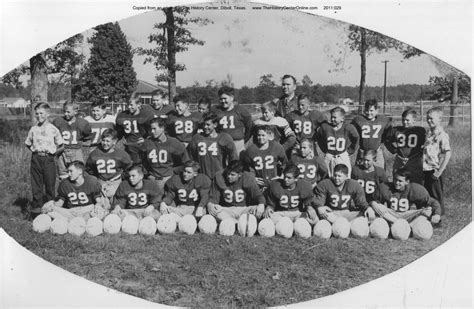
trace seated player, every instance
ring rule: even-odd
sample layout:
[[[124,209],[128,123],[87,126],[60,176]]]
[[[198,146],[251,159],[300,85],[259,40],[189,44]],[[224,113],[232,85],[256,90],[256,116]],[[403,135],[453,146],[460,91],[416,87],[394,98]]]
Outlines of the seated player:
[[[405,169],[398,169],[394,175],[394,182],[389,184],[381,184],[375,195],[374,200],[370,205],[377,215],[392,223],[401,218],[411,221],[417,217],[423,215],[430,219],[433,224],[438,224],[441,220],[441,210],[439,202],[435,199],[430,197],[426,189],[421,184],[410,182],[411,172]],[[415,209],[411,208],[414,204]]]
[[[283,179],[277,179],[272,181],[269,188],[266,192],[266,197],[267,205],[264,214],[264,218],[270,218],[276,223],[283,217],[288,217],[294,221],[298,218],[303,217],[311,224],[313,224],[318,221],[316,212],[311,203],[313,197],[311,185],[306,181],[299,178],[299,169],[296,165],[288,164],[283,172]]]
[[[169,136],[173,137],[180,141],[186,146],[187,146],[194,134],[196,134],[199,127],[202,122],[202,115],[196,112],[190,112],[188,98],[182,95],[177,95],[173,100],[175,104],[175,111],[170,113],[168,117],[167,125]]]
[[[350,221],[360,216],[367,216],[371,221],[375,216],[374,212],[369,206],[366,200],[363,188],[359,184],[356,180],[349,179],[348,168],[345,164],[337,164],[334,168],[334,172],[332,177],[321,181],[314,190],[314,198],[313,203],[317,210],[320,219],[325,219],[333,223],[339,217],[344,217]]]
[[[115,125],[115,117],[111,115],[106,114],[106,105],[99,102],[94,102],[91,107],[91,115],[84,118],[89,124],[91,128],[92,136],[90,143],[89,153],[91,152],[100,145],[100,139],[103,132],[107,129],[114,129]]]
[[[186,162],[180,175],[174,175],[165,183],[165,193],[160,206],[160,214],[175,213],[181,216],[188,214],[192,214],[196,217],[201,217],[206,213],[205,209],[207,205],[209,197],[209,193],[211,185],[211,181],[206,175],[198,173],[199,169],[199,163],[192,161]]]
[[[377,150],[366,150],[361,152],[359,164],[355,166],[352,170],[352,179],[357,180],[364,190],[366,196],[366,200],[370,203],[373,199],[374,194],[380,185],[380,184],[388,182],[388,179],[384,169],[378,166],[375,166],[375,161],[378,156]]]
[[[150,124],[150,137],[143,142],[142,149],[141,148],[143,164],[148,173],[148,178],[155,181],[158,187],[159,192],[162,196],[165,184],[173,175],[177,171],[181,168],[183,164],[189,160],[188,154],[184,145],[175,138],[169,137],[165,134],[165,120],[161,118],[154,118]]]
[[[411,182],[422,184],[424,179],[423,166],[423,146],[425,142],[426,131],[423,127],[415,126],[417,112],[412,109],[407,109],[402,114],[402,126],[395,126],[388,135],[385,144],[386,148],[392,153],[396,154],[393,165],[393,175],[397,170],[403,168],[411,171]]]
[[[329,176],[332,177],[334,168],[337,164],[344,164],[348,168],[349,176],[350,176],[351,163],[349,155],[354,153],[359,141],[359,136],[353,125],[344,122],[345,118],[345,111],[340,107],[336,107],[330,110],[331,120],[329,123],[325,122],[321,124],[321,125],[316,133],[316,139],[320,148],[325,155],[325,161],[328,168]]]
[[[117,132],[113,129],[106,129],[102,134],[100,140],[100,146],[91,152],[86,163],[86,172],[96,177],[101,185],[104,195],[110,200],[111,200],[122,180],[122,173],[132,165],[131,157],[123,150],[116,148],[117,138]]]
[[[270,136],[272,132],[271,128],[266,125],[262,125],[255,130],[256,134],[256,144],[249,145],[248,149],[243,151],[241,154],[241,160],[247,170],[250,171],[255,175],[257,183],[261,188],[269,186],[271,180],[278,177],[288,161],[284,149],[278,142],[270,140]]]
[[[219,221],[229,218],[236,220],[243,214],[248,213],[252,214],[260,219],[265,209],[265,200],[262,193],[254,179],[253,175],[244,171],[241,162],[236,160],[230,162],[224,171],[217,173],[213,181],[209,199],[207,206],[208,213],[215,217]]]
[[[222,171],[227,165],[227,163],[238,158],[234,142],[229,134],[223,132],[217,133],[216,129],[218,125],[218,120],[217,115],[213,113],[209,113],[204,116],[203,125],[203,133],[194,135],[187,148],[188,152],[192,159],[200,164],[200,171],[211,179],[213,179],[217,172]]]
[[[121,182],[114,196],[112,204],[115,209],[111,212],[119,215],[122,219],[128,215],[133,215],[140,219],[146,216],[150,216],[157,220],[160,215],[158,209],[161,196],[155,182],[144,178],[144,173],[141,165],[133,165],[127,172],[127,179]]]
[[[254,128],[264,125],[268,126],[270,128],[269,137],[270,141],[275,141],[282,145],[285,151],[288,155],[296,142],[296,138],[295,134],[290,127],[286,119],[275,115],[276,109],[276,103],[269,101],[271,102],[266,102],[261,105],[262,116],[254,121]],[[253,130],[254,141],[252,142],[257,143],[255,139],[257,135],[255,130]]]
[[[58,187],[58,193],[55,201],[50,201],[45,204],[42,209],[42,213],[49,213],[53,218],[56,215],[63,216],[69,220],[78,216],[82,216],[86,220],[93,216],[103,218],[110,207],[108,201],[103,197],[101,185],[95,177],[84,174],[84,164],[80,161],[76,160],[67,165],[68,178],[61,181]]]
[[[300,175],[299,177],[307,181],[311,184],[313,189],[319,181],[328,177],[328,172],[327,167],[325,161],[321,158],[314,155],[314,143],[310,140],[305,138],[300,141],[300,145],[297,153],[292,156],[290,162],[298,167],[300,171]]]
[[[323,122],[327,122],[326,116],[321,112],[310,109],[310,101],[309,97],[305,94],[300,94],[297,98],[297,108],[285,116],[291,128],[296,134],[296,143],[298,147],[303,139],[314,140],[315,133],[320,126]]]

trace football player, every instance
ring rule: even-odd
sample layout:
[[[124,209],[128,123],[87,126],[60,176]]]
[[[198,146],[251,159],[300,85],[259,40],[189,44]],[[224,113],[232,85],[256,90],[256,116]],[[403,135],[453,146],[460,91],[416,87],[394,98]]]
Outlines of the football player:
[[[290,162],[298,167],[300,171],[299,177],[307,181],[311,184],[313,189],[319,181],[328,177],[328,172],[327,167],[325,161],[321,158],[314,155],[314,144],[312,140],[306,139],[302,139],[297,153],[292,156]]]
[[[118,139],[125,138],[125,150],[130,156],[134,164],[141,163],[140,150],[142,145],[147,134],[147,125],[153,118],[153,114],[147,112],[141,109],[141,106],[137,99],[131,99],[127,105],[128,109],[125,111],[117,115],[116,120],[116,126],[118,133]]]
[[[393,223],[400,218],[410,221],[421,215],[426,216],[434,224],[439,224],[441,220],[441,210],[439,202],[430,196],[425,188],[421,184],[410,182],[411,172],[405,169],[399,169],[395,172],[393,183],[387,184],[381,184],[375,195],[374,201],[372,201],[370,205],[379,216],[391,223]],[[412,209],[413,204],[416,208]]]
[[[115,117],[111,115],[106,114],[106,105],[99,102],[94,102],[91,107],[91,115],[84,118],[85,120],[89,122],[91,128],[92,136],[90,144],[90,148],[89,151],[91,152],[100,145],[100,139],[103,132],[107,129],[114,129],[115,125]]]
[[[358,115],[353,119],[352,124],[356,129],[359,135],[359,149],[356,160],[362,159],[362,152],[369,150],[377,150],[375,159],[374,157],[375,166],[385,169],[385,163],[383,155],[382,143],[391,129],[391,120],[387,117],[383,115],[378,115],[378,102],[374,99],[366,100],[364,107],[364,115]]]
[[[209,113],[204,116],[203,123],[203,133],[194,135],[188,146],[188,152],[192,159],[200,164],[200,169],[202,173],[213,179],[216,173],[223,170],[227,165],[228,162],[239,159],[231,136],[225,132],[217,133],[216,129],[218,125],[218,119],[217,115],[213,113]]]
[[[272,100],[276,103],[276,116],[286,117],[286,115],[297,108],[297,98],[295,94],[296,86],[296,81],[295,77],[291,75],[285,74],[282,78],[282,83],[281,87],[283,94],[280,98]]]
[[[340,107],[336,107],[330,110],[331,119],[330,123],[322,123],[316,134],[316,139],[320,148],[325,154],[325,161],[328,167],[329,176],[332,177],[334,168],[337,164],[345,164],[349,170],[349,176],[350,174],[351,164],[349,155],[354,153],[359,140],[359,136],[353,125],[344,122],[345,118],[345,111]]]
[[[144,178],[144,173],[142,167],[139,165],[133,165],[127,172],[127,179],[121,182],[114,196],[112,205],[116,206],[112,212],[118,215],[123,219],[126,215],[133,215],[140,219],[147,216],[152,216],[155,220],[159,218],[160,214],[158,210],[160,199],[159,191],[155,182]]]
[[[254,215],[260,219],[265,209],[265,200],[252,174],[243,171],[243,167],[240,161],[235,160],[230,162],[224,171],[217,173],[213,181],[209,199],[207,206],[208,213],[215,217],[219,221],[229,218],[236,220],[243,214],[249,213]]]
[[[168,132],[170,136],[175,138],[184,144],[186,148],[192,137],[197,131],[199,127],[202,122],[202,115],[196,112],[189,112],[189,107],[188,98],[182,95],[177,95],[173,100],[175,104],[175,111],[170,113],[168,117]]]
[[[132,165],[131,157],[123,150],[116,148],[117,138],[117,132],[113,129],[105,129],[100,138],[100,146],[91,152],[86,163],[86,172],[96,177],[101,185],[104,195],[111,200],[122,179],[122,173]]]
[[[188,214],[192,214],[196,217],[202,217],[206,212],[206,208],[208,201],[211,184],[211,180],[206,175],[198,173],[199,169],[199,163],[192,161],[185,162],[185,164],[181,173],[173,176],[165,183],[165,193],[160,206],[160,214],[175,213],[181,216]]]
[[[197,107],[197,111],[203,116],[209,112],[210,112],[211,108],[211,100],[207,97],[203,97],[199,99]]]
[[[393,167],[393,173],[402,168],[410,170],[411,174],[411,182],[422,184],[424,176],[423,169],[423,151],[422,147],[425,142],[426,131],[423,127],[415,126],[417,112],[412,109],[407,109],[402,114],[402,126],[397,126],[393,127],[385,142],[387,149],[392,153],[396,154],[395,157]]]
[[[79,108],[77,104],[68,101],[64,103],[63,108],[64,115],[53,120],[52,124],[56,126],[61,132],[64,142],[64,150],[58,158],[57,162],[59,178],[64,179],[68,177],[67,164],[76,160],[84,162],[84,157],[82,151],[82,146],[84,142],[89,141],[92,137],[91,127],[87,121],[77,116],[78,110]]]
[[[385,172],[381,167],[375,166],[375,160],[377,157],[377,150],[364,150],[360,156],[359,164],[355,166],[352,170],[351,178],[358,181],[364,190],[366,196],[366,200],[370,203],[373,199],[373,195],[381,184],[389,181]]]
[[[296,165],[288,164],[283,172],[283,179],[277,179],[272,181],[268,190],[265,191],[267,204],[264,214],[264,218],[270,218],[276,223],[283,217],[288,217],[294,221],[298,218],[302,217],[306,219],[310,224],[314,224],[318,220],[316,212],[311,204],[313,196],[311,185],[306,181],[299,178],[299,169]]]
[[[241,154],[241,159],[247,171],[250,171],[255,175],[257,183],[261,188],[265,188],[269,186],[271,180],[279,176],[284,168],[288,160],[287,159],[284,148],[277,142],[270,140],[270,136],[272,133],[271,127],[265,125],[261,125],[255,130],[256,134],[256,144],[252,144],[245,150]]]
[[[336,221],[337,217],[344,217],[350,221],[360,216],[368,216],[370,221],[375,218],[375,212],[368,206],[363,189],[357,181],[349,178],[348,167],[343,164],[337,164],[334,168],[334,172],[331,178],[323,180],[315,187],[313,204],[316,208],[320,219],[325,219],[332,223]]]
[[[234,89],[227,86],[225,86],[219,89],[218,94],[220,102],[220,105],[214,108],[214,112],[217,116],[219,120],[219,126],[220,132],[227,133],[231,136],[234,142],[236,150],[238,154],[245,149],[245,142],[247,142],[251,136],[251,132],[253,123],[251,114],[246,108],[240,105],[235,105],[234,98]]]
[[[151,109],[149,109],[153,114],[154,118],[167,118],[174,110],[173,106],[169,104],[168,103],[168,94],[165,92],[159,89],[155,90],[151,93],[152,96]],[[148,113],[148,108],[147,111]]]

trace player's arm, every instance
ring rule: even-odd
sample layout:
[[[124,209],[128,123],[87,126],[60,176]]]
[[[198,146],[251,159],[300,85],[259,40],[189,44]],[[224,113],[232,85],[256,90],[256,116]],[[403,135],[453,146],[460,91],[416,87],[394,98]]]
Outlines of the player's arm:
[[[224,161],[228,162],[239,159],[235,145],[231,137],[229,136],[227,136],[223,145]]]
[[[174,150],[172,155],[173,161],[173,169],[175,174],[178,174],[183,168],[184,163],[190,160],[188,152],[187,152],[185,147],[185,145],[179,142],[172,145],[174,145]]]
[[[328,206],[326,205],[327,201],[327,189],[325,183],[326,182],[320,182],[314,189],[313,193],[314,193],[312,204],[316,211],[318,215],[321,219],[328,219],[328,215],[332,212],[332,209]]]
[[[274,212],[276,207],[276,203],[275,202],[276,199],[275,194],[277,193],[273,192],[276,190],[276,183],[275,181],[270,184],[269,190],[268,188],[264,193],[264,197],[266,202],[265,212],[264,210],[263,217],[266,218],[270,218]]]
[[[387,149],[390,153],[395,154],[397,150],[396,143],[396,130],[393,126],[386,134],[382,141]]]
[[[434,223],[438,223],[440,218],[441,212],[441,208],[439,202],[435,199],[431,197],[426,189],[422,186],[418,184],[414,183],[411,186],[410,191],[408,195],[408,199],[410,203],[414,203],[418,209],[426,207],[430,207],[432,211],[432,216],[438,215],[437,216],[438,221]]]
[[[121,208],[125,208],[125,207],[127,203],[127,196],[124,187],[124,181],[122,181],[115,193],[112,200],[112,205],[116,206],[115,207],[119,206]]]
[[[359,135],[356,129],[353,125],[349,124],[348,127],[348,138],[350,142],[347,150],[350,155],[354,153],[355,152],[359,142]]]
[[[392,121],[391,117],[387,117],[387,122],[383,130],[381,138],[382,142],[386,140],[389,136],[391,131],[392,131]]]
[[[242,108],[241,111],[242,121],[244,125],[245,131],[244,141],[247,142],[251,137],[252,130],[253,124],[252,117],[250,113],[244,108]]]
[[[211,182],[209,178],[207,176],[203,175],[201,188],[200,186],[199,191],[200,201],[197,206],[196,213],[198,213],[202,211],[202,213],[209,201],[209,196],[211,188]],[[198,209],[202,209],[199,212],[198,211]]]
[[[449,141],[449,137],[446,133],[441,139],[440,144],[439,164],[439,168],[434,172],[433,176],[437,178],[439,178],[445,170],[450,160],[451,156],[451,149]]]
[[[286,151],[294,146],[296,142],[296,136],[292,129],[291,128],[288,122],[285,118],[281,118],[282,122],[281,126],[277,127],[284,134],[280,134],[284,137],[284,141],[282,144],[283,147],[285,151]]]
[[[188,154],[193,160],[198,161],[197,143],[195,138],[193,137],[188,145],[186,149]]]
[[[82,141],[85,142],[90,141],[92,140],[94,136],[92,132],[92,129],[88,121],[84,120],[84,124],[82,130]]]
[[[320,126],[316,131],[314,135],[314,138],[322,152],[325,153],[327,153],[327,145],[326,136],[324,133],[324,131],[323,126]]]
[[[94,160],[93,162],[92,156],[89,155],[88,159],[86,160],[85,169],[85,170],[87,174],[97,176],[96,170],[96,166]]]
[[[315,156],[315,161],[317,169],[317,174],[319,178],[318,177],[318,182],[329,177],[329,174],[327,165],[323,159],[321,157]]]
[[[313,206],[313,198],[314,198],[312,189],[311,184],[307,183],[305,183],[302,179],[303,183],[301,195],[303,198],[301,202],[303,208],[307,213],[308,217],[314,222],[317,218],[317,213],[314,207]]]
[[[265,210],[265,199],[262,192],[259,187],[256,181],[252,178],[251,178],[247,181],[246,181],[249,194],[252,205],[257,204],[257,207],[255,213],[254,213],[257,218],[261,218]]]
[[[221,196],[221,191],[217,182],[217,174],[212,183],[209,198],[207,205],[207,209],[210,214],[214,216],[218,215],[217,214],[217,210],[220,205],[218,204],[220,200]]]
[[[356,208],[362,211],[366,211],[369,206],[366,199],[364,190],[362,187],[358,182],[354,181],[354,190],[353,197],[354,203]]]

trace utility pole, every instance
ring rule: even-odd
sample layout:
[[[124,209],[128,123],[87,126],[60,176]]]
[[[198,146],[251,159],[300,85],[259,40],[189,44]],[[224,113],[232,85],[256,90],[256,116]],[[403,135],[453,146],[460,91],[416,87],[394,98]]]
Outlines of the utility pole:
[[[390,61],[386,60],[381,62],[384,63],[384,80],[383,97],[383,112],[385,115],[386,107],[386,89],[387,71],[387,63]]]

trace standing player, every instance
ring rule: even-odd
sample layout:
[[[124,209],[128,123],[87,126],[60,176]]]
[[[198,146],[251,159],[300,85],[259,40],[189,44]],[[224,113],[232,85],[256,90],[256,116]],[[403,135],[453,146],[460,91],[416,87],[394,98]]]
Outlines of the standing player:
[[[414,126],[417,114],[415,110],[411,109],[407,109],[402,114],[402,126],[393,127],[385,142],[387,149],[392,153],[396,154],[393,166],[393,173],[402,168],[410,170],[411,174],[411,182],[422,184],[424,176],[423,171],[423,150],[422,148],[425,142],[425,131],[424,127]]]
[[[153,115],[141,109],[141,106],[137,100],[138,99],[131,99],[128,104],[128,110],[120,113],[116,119],[116,125],[119,141],[123,136],[125,139],[125,150],[130,156],[133,162],[136,164],[141,162],[140,154],[140,150],[147,132],[147,124],[153,119]]]
[[[214,112],[217,116],[219,120],[219,126],[220,132],[227,133],[231,136],[234,142],[236,150],[238,154],[245,149],[245,144],[249,139],[251,135],[252,125],[253,124],[250,112],[244,107],[240,105],[235,105],[234,98],[234,89],[227,86],[225,86],[219,89],[218,94],[220,102],[220,106],[217,106],[214,110]]]
[[[276,104],[273,102],[266,102],[261,105],[262,117],[255,120],[254,123],[254,140],[257,136],[255,128],[264,125],[268,126],[271,130],[270,132],[269,139],[278,143],[282,145],[286,153],[289,154],[294,145],[296,141],[295,134],[290,127],[286,119],[275,115],[276,108]]]
[[[307,181],[311,184],[313,188],[316,186],[319,181],[328,177],[328,172],[327,167],[325,161],[321,158],[314,155],[314,144],[312,140],[306,139],[302,139],[299,146],[298,152],[291,157],[290,163],[296,165],[299,169],[300,173],[299,177]]]
[[[359,150],[357,156],[356,161],[362,158],[362,152],[369,150],[376,150],[375,165],[384,169],[385,167],[385,163],[383,155],[382,143],[391,129],[391,120],[383,115],[378,115],[378,102],[374,99],[365,101],[364,111],[364,115],[358,115],[353,119],[352,124],[356,129],[359,135]]]
[[[314,140],[315,133],[320,126],[323,122],[327,122],[326,116],[322,112],[310,110],[310,101],[309,97],[305,94],[300,94],[297,98],[297,109],[294,110],[287,115],[286,118],[290,126],[295,133],[297,141],[297,146],[304,139]]]
[[[165,119],[161,118],[155,118],[151,121],[150,128],[151,138],[146,139],[142,146],[142,154],[144,166],[148,172],[148,179],[154,180],[157,184],[160,196],[162,196],[165,184],[173,175],[175,170],[179,169],[190,159],[186,150],[183,144],[173,137],[168,137],[165,133]]]
[[[316,212],[311,203],[313,197],[311,185],[304,180],[299,178],[299,168],[294,165],[288,165],[283,172],[283,179],[272,180],[269,188],[266,192],[266,198],[267,204],[264,215],[265,218],[270,218],[276,223],[283,217],[288,217],[293,220],[303,217],[310,223],[313,224],[318,221]]]
[[[155,90],[151,93],[152,97],[152,105],[151,103],[152,108],[150,110],[155,118],[167,118],[174,110],[173,106],[168,104],[168,94],[160,89],[156,89],[158,90]]]
[[[375,199],[371,202],[371,206],[377,214],[389,222],[394,223],[397,219],[402,218],[411,221],[418,216],[423,215],[430,219],[433,224],[438,224],[441,219],[441,209],[438,201],[430,197],[426,189],[421,185],[410,181],[411,172],[405,169],[398,169],[394,175],[394,182],[389,184],[382,184],[376,192]],[[412,210],[413,203],[417,208]]]
[[[238,161],[231,161],[224,171],[217,173],[213,181],[209,201],[207,207],[209,213],[220,221],[229,218],[236,220],[243,214],[247,213],[254,214],[257,218],[261,217],[265,209],[265,200],[263,195],[253,177],[250,173],[244,172],[242,164]]]
[[[175,138],[181,142],[186,146],[190,142],[193,135],[197,133],[198,128],[202,121],[202,115],[196,112],[191,113],[189,110],[189,105],[187,97],[181,95],[177,95],[173,100],[175,104],[175,111],[170,113],[168,117],[168,132],[170,136]]]
[[[272,100],[276,103],[276,116],[286,117],[289,113],[297,108],[297,98],[295,94],[296,86],[296,81],[295,77],[291,75],[285,74],[282,78],[282,83],[281,87],[283,94],[280,98]]]
[[[216,173],[223,170],[227,165],[228,162],[239,159],[231,136],[225,132],[217,133],[216,129],[218,125],[218,119],[217,115],[213,113],[205,114],[203,121],[203,133],[194,135],[188,146],[188,152],[192,159],[200,164],[200,169],[202,173],[213,179]]]
[[[139,219],[146,216],[151,216],[155,219],[158,219],[160,215],[158,209],[161,197],[159,194],[157,186],[153,181],[145,179],[142,167],[139,165],[133,165],[127,172],[127,179],[121,182],[114,196],[113,203],[115,207],[112,213],[119,215],[122,219],[129,214],[134,215]]]
[[[111,115],[106,114],[106,105],[99,102],[94,102],[91,107],[91,115],[84,118],[89,124],[91,128],[92,135],[89,152],[91,152],[100,145],[100,139],[103,132],[107,129],[114,129],[115,125],[115,117]]]
[[[255,175],[257,183],[261,188],[265,188],[269,186],[271,180],[279,176],[284,168],[288,160],[287,159],[284,149],[278,142],[269,140],[269,136],[272,132],[271,127],[263,125],[256,128],[256,144],[252,144],[245,150],[241,154],[241,160],[247,170],[252,172]]]
[[[111,200],[121,181],[123,172],[129,168],[132,164],[130,156],[123,150],[116,148],[117,138],[117,132],[113,129],[106,129],[102,134],[100,140],[100,146],[91,152],[86,163],[86,172],[96,177],[101,185],[104,195]]]
[[[331,123],[323,123],[318,130],[316,134],[316,139],[320,148],[325,154],[325,161],[328,168],[329,176],[332,177],[334,168],[337,164],[344,164],[348,167],[350,176],[351,164],[349,155],[354,153],[359,140],[358,134],[355,128],[350,124],[344,122],[345,118],[345,111],[340,107],[336,107],[330,110]]]
[[[207,205],[209,197],[209,193],[211,185],[211,181],[206,175],[198,173],[199,169],[199,163],[192,161],[186,162],[182,171],[179,175],[172,176],[165,184],[165,193],[160,206],[160,214],[175,213],[181,216],[188,214],[194,214],[195,217],[201,217],[206,213],[205,209]]]
[[[350,221],[360,216],[367,216],[372,220],[375,216],[373,211],[369,206],[366,200],[363,188],[359,184],[356,180],[349,179],[348,168],[345,164],[337,164],[334,168],[334,173],[332,177],[321,181],[314,190],[315,195],[313,203],[317,210],[319,218],[328,220],[333,224],[338,217],[344,217]]]
[[[88,122],[82,118],[77,117],[78,105],[68,101],[63,104],[64,116],[54,119],[53,123],[61,132],[64,142],[65,149],[57,161],[58,165],[59,178],[64,179],[68,177],[66,165],[69,163],[77,160],[84,162],[84,157],[82,151],[83,142],[90,140],[92,136],[91,128]]]
[[[375,166],[375,159],[377,156],[377,150],[367,150],[362,152],[358,165],[354,166],[352,173],[351,178],[358,181],[361,186],[364,190],[366,196],[366,200],[369,202],[373,201],[374,195],[380,184],[388,182],[387,176],[385,172],[381,167]]]

